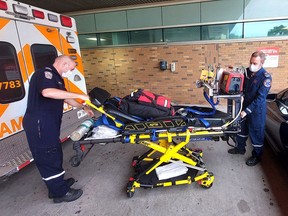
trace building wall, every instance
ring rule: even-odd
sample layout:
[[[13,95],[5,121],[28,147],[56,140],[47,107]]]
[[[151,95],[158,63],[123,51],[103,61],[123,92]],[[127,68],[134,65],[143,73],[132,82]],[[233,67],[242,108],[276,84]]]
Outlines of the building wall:
[[[128,30],[143,29],[167,27],[186,26],[221,22],[262,19],[267,20],[281,17],[283,18],[288,16],[287,9],[288,4],[287,0],[278,0],[268,1],[263,4],[263,0],[207,0],[203,1],[180,1],[166,2],[154,4],[149,4],[138,6],[134,6],[127,8],[111,8],[110,10],[86,11],[70,13],[68,15],[73,17],[77,23],[78,32],[81,34],[90,33],[111,32]]]
[[[279,47],[279,62],[277,68],[266,68],[267,71],[271,73],[273,80],[271,91],[278,91],[288,86],[288,77],[287,73],[288,65],[288,58],[286,51],[288,48],[288,41],[284,40],[265,41],[213,43],[205,44],[182,44],[176,45],[120,47],[86,49],[81,51],[82,55],[88,91],[96,87],[100,87],[105,89],[115,96],[123,97],[138,88],[143,88],[158,94],[162,94],[171,98],[174,103],[207,104],[202,94],[204,89],[195,87],[195,81],[200,78],[201,69],[207,69],[209,64],[225,66],[230,65],[239,65],[248,66],[251,53],[262,47]],[[169,66],[171,62],[176,62],[176,71],[172,73],[169,69],[165,71],[160,70],[159,65],[160,60],[167,60]]]

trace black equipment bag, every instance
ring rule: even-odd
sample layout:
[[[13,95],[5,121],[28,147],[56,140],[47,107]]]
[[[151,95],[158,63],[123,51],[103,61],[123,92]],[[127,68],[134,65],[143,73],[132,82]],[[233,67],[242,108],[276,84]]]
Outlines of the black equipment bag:
[[[128,95],[123,98],[122,99],[119,104],[119,109],[128,113],[132,115],[147,119],[148,118],[152,118],[168,116],[173,116],[174,114],[174,110],[170,103],[170,99],[167,98],[161,95],[157,95],[153,93],[145,91],[141,89],[136,90],[138,91],[133,92],[129,95]]]
[[[90,97],[91,102],[98,107],[99,107],[104,104],[105,101],[110,98],[111,94],[105,90],[101,88],[96,87],[92,89],[88,94]]]

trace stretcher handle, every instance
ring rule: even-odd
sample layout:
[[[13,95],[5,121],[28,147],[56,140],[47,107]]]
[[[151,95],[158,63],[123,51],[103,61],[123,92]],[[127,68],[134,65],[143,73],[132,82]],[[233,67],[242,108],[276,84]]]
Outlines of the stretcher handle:
[[[85,104],[91,107],[101,113],[104,114],[115,122],[116,126],[119,127],[123,126],[122,123],[118,122],[116,119],[116,118],[109,114],[105,112],[105,109],[104,111],[103,106],[98,107],[94,105],[91,101],[87,100],[85,100]]]

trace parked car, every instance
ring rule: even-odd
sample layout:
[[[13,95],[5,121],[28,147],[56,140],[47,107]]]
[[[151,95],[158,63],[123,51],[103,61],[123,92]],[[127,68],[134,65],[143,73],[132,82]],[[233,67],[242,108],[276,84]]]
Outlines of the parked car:
[[[267,142],[271,147],[278,157],[283,161],[283,158],[287,162],[286,166],[288,167],[288,88],[287,88],[276,94],[268,94],[266,104],[267,108],[266,123],[265,138]]]

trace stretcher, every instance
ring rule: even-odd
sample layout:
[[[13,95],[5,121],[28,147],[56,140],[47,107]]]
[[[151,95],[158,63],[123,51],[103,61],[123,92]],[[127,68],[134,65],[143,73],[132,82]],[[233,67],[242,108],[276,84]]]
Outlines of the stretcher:
[[[210,93],[214,97],[227,99],[227,112],[223,112],[215,109],[216,108],[181,106],[174,106],[176,111],[176,116],[156,118],[143,121],[120,111],[110,106],[105,106],[105,102],[110,95],[109,93],[102,89],[96,89],[99,95],[93,96],[90,101],[86,101],[87,105],[96,110],[109,119],[113,121],[114,125],[119,129],[117,136],[106,138],[91,138],[91,130],[80,140],[74,142],[73,147],[76,153],[70,160],[71,166],[79,166],[81,162],[87,155],[91,149],[95,144],[110,143],[121,143],[140,144],[145,146],[150,149],[142,155],[133,157],[132,162],[135,172],[128,180],[126,191],[128,197],[132,197],[137,188],[147,188],[164,187],[176,185],[190,184],[196,182],[202,187],[207,189],[212,187],[214,180],[213,172],[209,172],[203,160],[203,153],[201,149],[191,149],[186,146],[191,141],[222,140],[227,141],[231,138],[234,139],[235,135],[240,132],[239,116],[242,102],[242,94],[224,95],[211,93],[209,85],[204,88],[204,92]],[[189,110],[196,110],[196,112],[189,112]],[[211,113],[206,116],[205,113]]]

